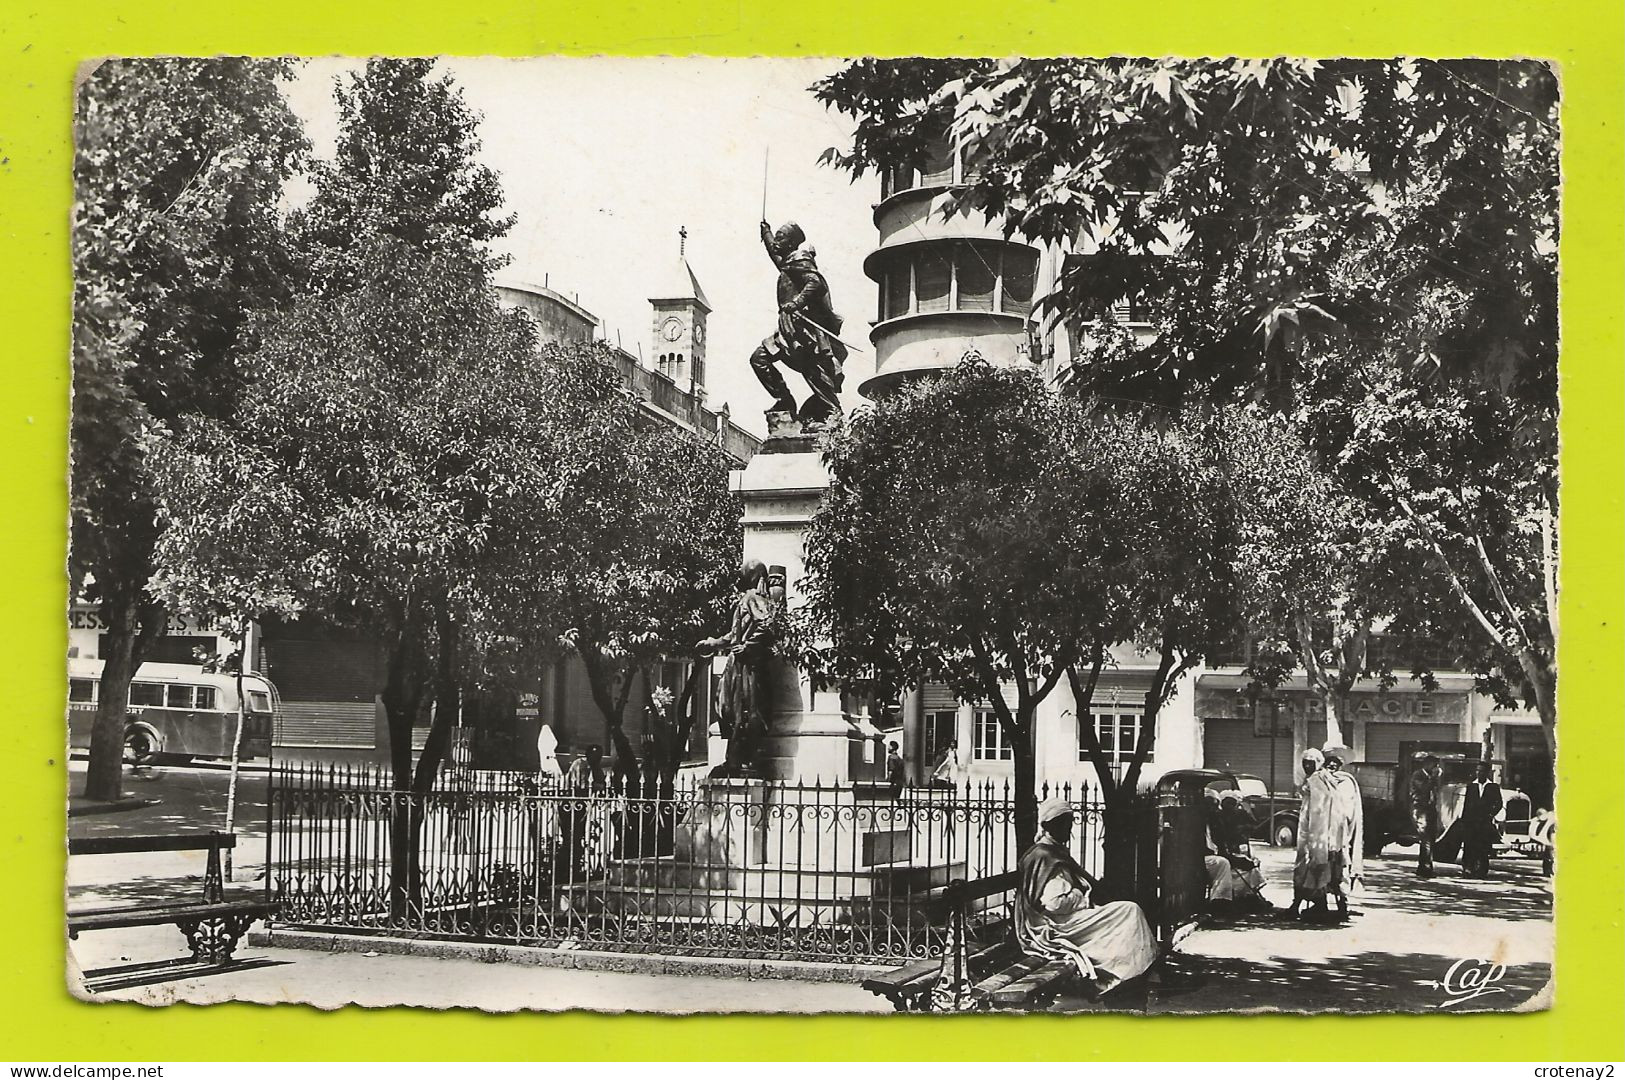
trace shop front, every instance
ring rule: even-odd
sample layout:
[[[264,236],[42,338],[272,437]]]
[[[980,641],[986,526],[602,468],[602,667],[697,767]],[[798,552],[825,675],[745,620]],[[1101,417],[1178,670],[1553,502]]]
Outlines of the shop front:
[[[1202,727],[1203,766],[1258,776],[1277,793],[1288,793],[1303,780],[1296,767],[1306,747],[1322,748],[1328,739],[1323,700],[1302,686],[1284,687],[1272,694],[1249,695],[1244,675],[1203,675],[1198,684],[1195,709]],[[1397,762],[1402,743],[1452,743],[1473,739],[1469,687],[1444,687],[1434,692],[1398,687],[1390,690],[1361,689],[1349,694],[1342,737],[1352,761]]]

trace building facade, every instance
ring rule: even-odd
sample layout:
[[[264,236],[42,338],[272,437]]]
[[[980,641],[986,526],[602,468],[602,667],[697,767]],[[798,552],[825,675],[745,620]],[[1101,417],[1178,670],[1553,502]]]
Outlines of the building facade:
[[[1089,257],[1087,237],[1061,251],[1005,238],[1000,223],[979,215],[944,216],[955,187],[971,179],[961,154],[939,149],[923,167],[885,173],[873,217],[879,240],[863,264],[879,295],[871,336],[878,366],[860,390],[873,400],[909,381],[977,356],[996,366],[1032,365],[1051,386],[1065,386],[1077,347],[1095,328],[1041,321],[1034,313],[1034,301],[1052,289],[1069,260]],[[1213,767],[1257,776],[1278,793],[1288,793],[1303,781],[1297,766],[1303,750],[1327,742],[1324,704],[1299,675],[1268,697],[1249,696],[1242,658],[1227,658],[1190,671],[1160,713],[1142,776],[1147,783],[1171,769]],[[1551,763],[1536,716],[1528,710],[1498,710],[1490,698],[1474,693],[1472,675],[1442,670],[1431,692],[1407,676],[1385,690],[1374,680],[1361,681],[1350,695],[1344,739],[1353,760],[1396,761],[1402,742],[1477,743],[1503,765],[1503,780],[1528,792],[1538,805],[1551,805]],[[1079,706],[1064,680],[1038,708],[1034,733],[1038,781],[1091,787],[1097,784],[1095,770],[1083,748],[1079,726],[1088,724],[1120,773],[1132,756],[1158,657],[1118,646],[1091,702]],[[949,744],[954,742],[973,782],[1012,780],[1013,755],[990,705],[959,703],[945,685],[928,683],[904,694],[898,731],[913,778],[925,781]],[[1133,335],[1149,335],[1153,330],[1133,304],[1122,304],[1111,315]]]

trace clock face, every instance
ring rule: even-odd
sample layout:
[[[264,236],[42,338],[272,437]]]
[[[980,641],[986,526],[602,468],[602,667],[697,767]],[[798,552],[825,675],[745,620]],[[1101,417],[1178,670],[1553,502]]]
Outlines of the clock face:
[[[683,324],[681,320],[675,317],[668,317],[661,326],[661,335],[667,342],[675,342],[683,334]]]

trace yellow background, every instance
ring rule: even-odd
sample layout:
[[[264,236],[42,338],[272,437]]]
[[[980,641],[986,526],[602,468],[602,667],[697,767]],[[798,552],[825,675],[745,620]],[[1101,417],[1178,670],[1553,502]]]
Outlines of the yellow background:
[[[0,1055],[13,1060],[372,1059],[623,1057],[1274,1059],[1619,1060],[1622,1054],[1622,679],[1622,277],[1622,114],[1625,28],[1619,3],[1187,0],[1108,4],[1009,0],[996,4],[806,0],[796,5],[690,0],[603,3],[446,3],[442,0],[297,0],[239,5],[226,0],[170,0],[139,5],[79,0],[58,5],[10,2],[0,9],[0,331],[0,561],[6,581],[0,630],[3,778],[0,782],[0,968],[4,968]],[[695,1018],[433,1014],[403,1010],[319,1012],[301,1007],[84,1005],[64,991],[61,893],[64,772],[62,752],[69,300],[70,102],[75,66],[101,54],[278,54],[983,54],[1526,55],[1558,61],[1564,81],[1563,390],[1563,556],[1558,1007],[1520,1016],[1336,1018],[927,1017]]]

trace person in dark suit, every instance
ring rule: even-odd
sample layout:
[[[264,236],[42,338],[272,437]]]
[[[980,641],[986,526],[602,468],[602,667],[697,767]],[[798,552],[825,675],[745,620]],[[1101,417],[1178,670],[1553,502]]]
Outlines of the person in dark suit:
[[[886,769],[887,783],[893,798],[900,796],[906,783],[906,770],[905,763],[900,753],[900,748],[898,742],[892,740],[889,744],[889,750],[886,760]]]
[[[1463,845],[1462,864],[1465,875],[1475,877],[1488,877],[1491,855],[1498,836],[1495,819],[1502,809],[1503,801],[1501,790],[1492,778],[1492,766],[1486,762],[1479,765],[1476,779],[1466,787],[1461,822],[1463,829]]]
[[[1441,823],[1438,802],[1441,774],[1440,763],[1434,755],[1425,751],[1414,754],[1409,794],[1419,845],[1415,872],[1418,877],[1429,878],[1434,877],[1433,844],[1441,832]]]

